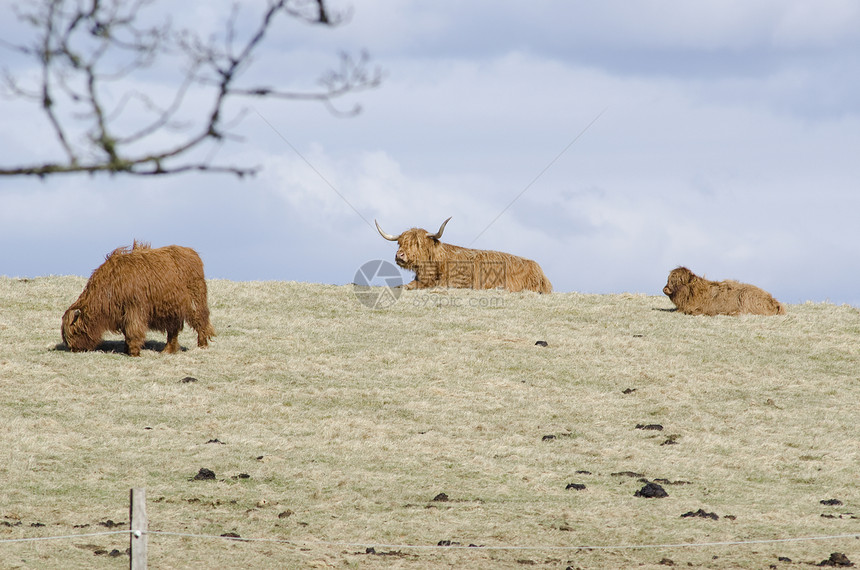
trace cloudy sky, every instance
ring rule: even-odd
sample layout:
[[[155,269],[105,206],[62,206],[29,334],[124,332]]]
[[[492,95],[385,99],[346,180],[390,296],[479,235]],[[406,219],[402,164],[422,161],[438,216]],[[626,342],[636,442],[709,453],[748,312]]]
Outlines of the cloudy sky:
[[[416,226],[434,230],[451,215],[443,240],[460,245],[507,251],[538,260],[558,291],[660,293],[669,270],[681,264],[712,279],[733,278],[763,286],[784,302],[827,301],[860,305],[860,7],[856,0],[730,0],[474,1],[338,0],[352,14],[347,23],[332,30],[281,18],[243,78],[247,83],[306,89],[338,61],[338,53],[367,51],[384,73],[383,85],[337,102],[341,110],[360,104],[363,112],[352,118],[341,118],[319,103],[248,100],[231,107],[246,112],[232,130],[244,140],[226,142],[212,156],[215,163],[263,166],[253,178],[195,173],[160,179],[77,175],[40,179],[0,178],[0,276],[89,275],[110,250],[138,239],[160,246],[178,242],[200,252],[208,277],[238,280],[291,280],[338,284],[351,283],[358,268],[368,260],[393,259],[395,246],[376,234],[374,218],[392,234]],[[38,107],[4,97],[1,112],[0,166],[17,166],[58,155],[59,147]],[[230,13],[230,2],[200,2],[200,9],[173,16],[175,25],[217,33]],[[136,81],[151,93],[167,92],[171,74],[152,72]],[[0,24],[0,39],[22,42],[28,31],[10,17]],[[33,71],[5,49],[0,64],[21,78]],[[242,2],[242,16],[251,21],[262,2]]]

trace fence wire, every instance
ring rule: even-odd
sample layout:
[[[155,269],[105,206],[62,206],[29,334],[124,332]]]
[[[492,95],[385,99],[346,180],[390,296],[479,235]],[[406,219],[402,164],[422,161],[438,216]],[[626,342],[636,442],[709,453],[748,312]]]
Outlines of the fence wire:
[[[350,542],[311,540],[296,540],[265,538],[250,538],[150,530],[144,531],[119,530],[112,531],[43,537],[0,539],[0,544],[73,539],[88,537],[115,535],[130,535],[132,531],[151,536],[159,536],[255,543],[271,543],[295,546],[330,546],[344,548],[373,548],[451,551],[449,550],[542,551],[608,550],[692,548],[771,544],[797,542],[839,540],[851,538],[860,539],[860,533],[769,539],[685,543],[596,545],[579,545],[563,546],[541,545],[440,545],[390,544],[375,542]]]

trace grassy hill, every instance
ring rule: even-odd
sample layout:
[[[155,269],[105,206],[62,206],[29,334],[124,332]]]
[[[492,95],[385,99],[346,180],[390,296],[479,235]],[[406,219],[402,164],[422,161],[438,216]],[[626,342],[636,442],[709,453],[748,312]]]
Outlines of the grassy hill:
[[[218,335],[208,350],[197,349],[195,332],[187,327],[180,337],[181,355],[161,355],[165,335],[152,333],[140,359],[121,354],[123,338],[110,334],[99,352],[69,353],[60,346],[60,317],[86,284],[79,277],[49,277],[26,280],[0,278],[0,454],[0,568],[125,568],[128,536],[93,534],[128,528],[128,490],[145,486],[150,530],[164,532],[149,537],[150,568],[308,567],[383,568],[485,567],[664,568],[669,564],[707,568],[800,568],[839,552],[860,563],[860,527],[860,311],[830,304],[790,305],[786,317],[691,317],[675,313],[666,297],[641,295],[517,294],[457,290],[405,291],[390,308],[372,311],[357,301],[352,287],[288,282],[210,281],[210,309]],[[658,499],[635,496],[649,482],[657,482],[669,496]],[[94,535],[34,542],[8,542],[17,538]],[[202,467],[214,472],[215,479],[195,479]],[[257,541],[218,539],[226,533]]]

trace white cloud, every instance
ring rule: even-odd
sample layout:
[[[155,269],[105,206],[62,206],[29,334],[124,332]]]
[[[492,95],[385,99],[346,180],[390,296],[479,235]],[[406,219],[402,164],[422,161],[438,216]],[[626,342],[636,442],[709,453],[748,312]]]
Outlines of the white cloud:
[[[826,0],[814,4],[800,0],[784,3],[774,33],[774,43],[782,47],[793,49],[805,47],[834,48],[847,43],[856,47],[858,43],[858,29],[860,29],[860,5],[850,0]]]
[[[787,302],[824,299],[859,302],[860,276],[849,260],[860,256],[856,151],[860,146],[860,81],[853,78],[858,56],[858,9],[853,2],[747,1],[566,3],[543,0],[530,4],[481,1],[475,2],[369,2],[356,5],[353,23],[330,31],[284,21],[248,78],[298,86],[314,79],[340,48],[368,47],[388,74],[381,88],[354,95],[365,111],[355,119],[336,118],[316,104],[250,101],[251,112],[236,130],[246,140],[225,145],[218,157],[227,163],[262,164],[262,174],[245,180],[204,174],[160,179],[66,177],[43,182],[0,180],[0,240],[28,244],[13,257],[4,246],[0,264],[2,274],[89,273],[109,250],[139,237],[157,244],[184,243],[199,248],[211,276],[239,279],[286,279],[346,283],[364,260],[393,257],[393,246],[375,233],[374,218],[391,234],[415,226],[433,229],[453,215],[444,235],[452,243],[509,251],[538,260],[559,291],[659,293],[668,271],[680,263],[714,278],[735,278],[760,284]],[[52,135],[24,111],[9,118],[15,126],[0,145],[14,159],[37,157]],[[561,152],[605,108],[605,112],[566,152]]]

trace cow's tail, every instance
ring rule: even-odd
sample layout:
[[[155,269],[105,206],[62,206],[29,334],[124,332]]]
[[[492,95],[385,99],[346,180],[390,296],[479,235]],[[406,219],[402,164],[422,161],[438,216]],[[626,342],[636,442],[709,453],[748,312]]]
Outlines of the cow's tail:
[[[552,284],[544,274],[541,270],[541,274],[539,278],[538,292],[542,294],[547,293],[552,293]]]

